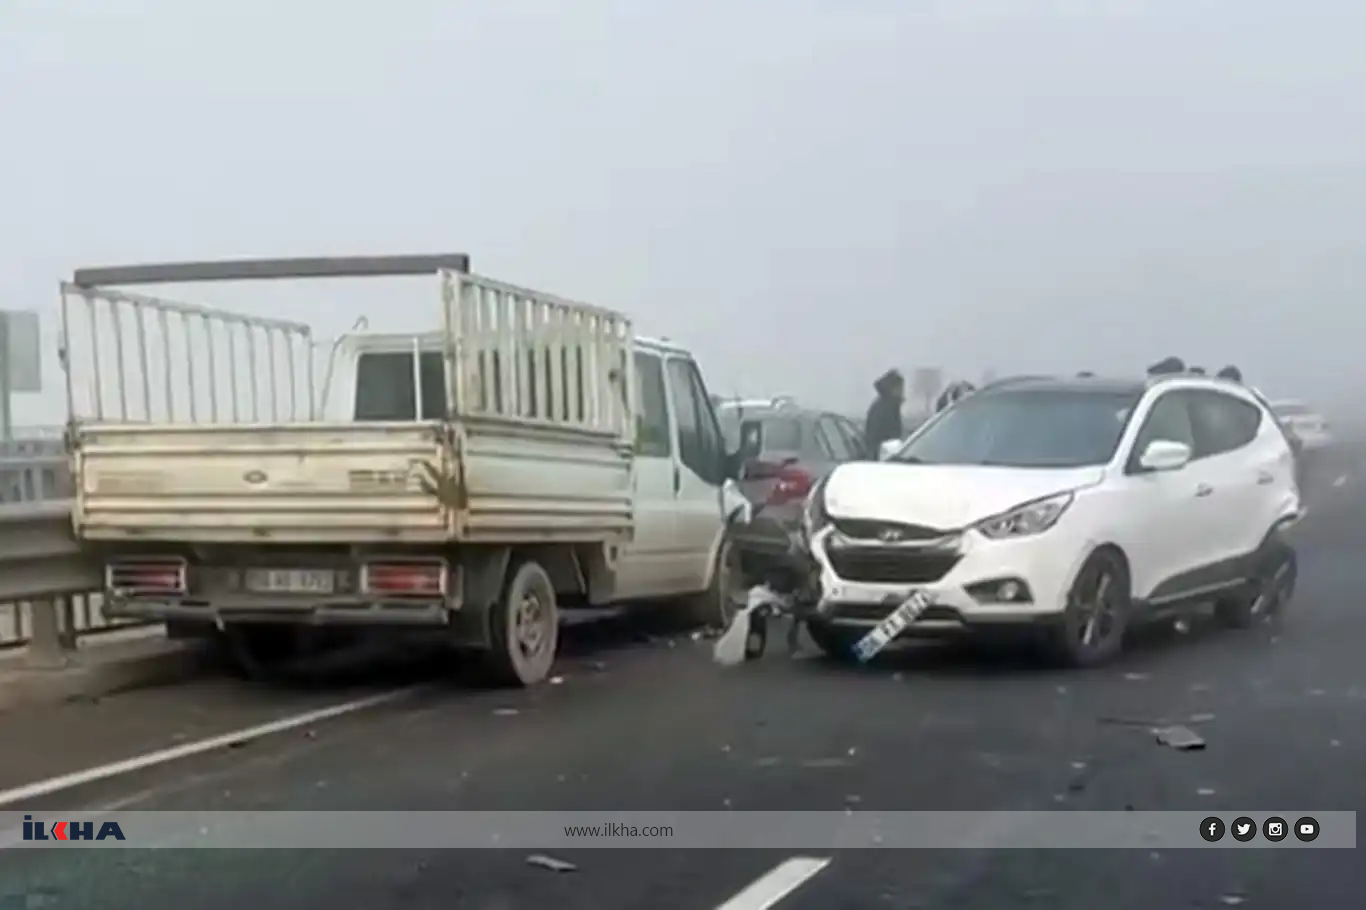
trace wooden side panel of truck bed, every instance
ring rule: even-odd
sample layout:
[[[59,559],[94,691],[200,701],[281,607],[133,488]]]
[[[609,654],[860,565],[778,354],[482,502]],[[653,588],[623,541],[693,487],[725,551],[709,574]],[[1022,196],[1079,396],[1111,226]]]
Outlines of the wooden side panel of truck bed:
[[[436,543],[453,540],[471,543],[625,540],[632,529],[631,452],[601,435],[478,420],[449,430],[442,423],[377,423],[199,426],[95,425],[79,430],[73,468],[77,491],[72,520],[79,537],[94,540],[272,543]]]
[[[438,425],[409,423],[156,426],[129,424],[84,426],[78,433],[73,462],[76,491],[73,521],[78,536],[88,539],[240,542],[439,542],[451,537],[453,512],[441,494],[454,475],[452,456]]]

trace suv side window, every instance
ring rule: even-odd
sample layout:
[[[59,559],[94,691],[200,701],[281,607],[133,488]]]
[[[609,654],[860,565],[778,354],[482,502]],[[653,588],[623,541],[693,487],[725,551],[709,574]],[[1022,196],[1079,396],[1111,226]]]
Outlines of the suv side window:
[[[650,353],[636,352],[635,359],[636,396],[638,412],[636,419],[637,426],[636,445],[637,454],[644,457],[669,457],[673,453],[670,435],[668,404],[662,363],[659,357]]]
[[[852,453],[854,459],[866,458],[870,456],[866,451],[862,432],[848,419],[836,416],[834,422],[844,436],[846,444]]]
[[[679,358],[670,358],[667,363],[670,398],[677,416],[680,460],[699,477],[709,484],[719,486],[725,482],[725,463],[722,436],[708,396],[694,365],[690,361]]]
[[[855,456],[836,421],[830,415],[824,415],[819,420],[818,426],[833,459],[838,462],[852,460]]]
[[[1198,457],[1189,403],[1189,391],[1175,390],[1163,393],[1153,404],[1135,438],[1129,464],[1130,470],[1136,468],[1138,459],[1151,442],[1161,440],[1185,443],[1192,448],[1193,457]]]
[[[1233,396],[1209,389],[1189,391],[1191,416],[1195,438],[1194,457],[1207,457],[1234,451],[1251,443],[1259,432],[1262,420],[1262,410],[1256,406]]]

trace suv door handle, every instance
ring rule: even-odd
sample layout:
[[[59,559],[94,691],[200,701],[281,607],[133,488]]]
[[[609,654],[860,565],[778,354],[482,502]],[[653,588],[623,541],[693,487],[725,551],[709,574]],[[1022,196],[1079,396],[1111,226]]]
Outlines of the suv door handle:
[[[1196,497],[1206,497],[1212,494],[1213,490],[1213,487],[1203,483],[1197,486],[1195,494]]]
[[[1260,485],[1268,485],[1274,482],[1274,476],[1272,472],[1264,470],[1258,472],[1257,477],[1257,483]]]

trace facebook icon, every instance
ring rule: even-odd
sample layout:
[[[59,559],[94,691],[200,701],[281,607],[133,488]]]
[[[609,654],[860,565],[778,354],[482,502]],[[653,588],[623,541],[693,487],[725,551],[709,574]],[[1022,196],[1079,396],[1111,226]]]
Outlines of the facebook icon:
[[[1200,835],[1208,842],[1214,843],[1221,840],[1225,833],[1225,824],[1219,817],[1208,817],[1201,822]]]

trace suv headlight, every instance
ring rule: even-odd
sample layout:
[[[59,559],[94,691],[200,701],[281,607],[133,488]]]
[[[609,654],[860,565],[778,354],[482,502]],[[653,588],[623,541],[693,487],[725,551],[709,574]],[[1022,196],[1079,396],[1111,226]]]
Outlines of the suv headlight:
[[[978,531],[989,539],[995,540],[1039,534],[1052,527],[1074,500],[1073,492],[1065,492],[1020,505],[1008,511],[981,521],[975,526]]]

